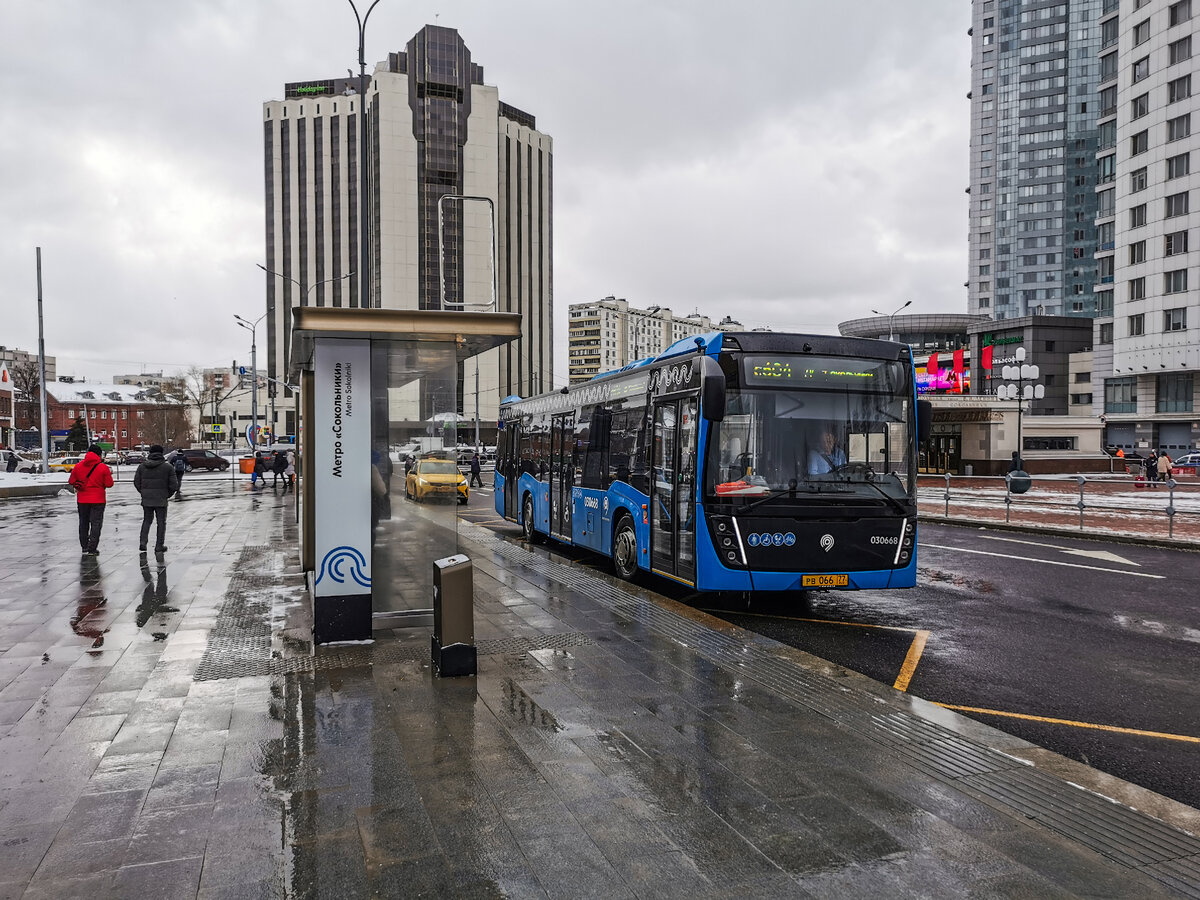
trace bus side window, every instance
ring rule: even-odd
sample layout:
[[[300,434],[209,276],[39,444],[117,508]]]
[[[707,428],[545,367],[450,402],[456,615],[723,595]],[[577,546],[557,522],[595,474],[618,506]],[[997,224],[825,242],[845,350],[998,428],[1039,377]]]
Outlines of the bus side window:
[[[610,414],[609,435],[609,446],[607,456],[607,474],[605,478],[605,487],[614,482],[630,483],[631,476],[630,467],[636,447],[636,413],[625,409],[620,409]]]
[[[522,426],[518,432],[519,438],[516,470],[518,475],[527,473],[531,471],[530,465],[534,454],[533,444],[534,438],[530,417],[523,417]]]
[[[648,407],[640,407],[630,411],[630,423],[631,429],[636,430],[636,440],[630,467],[631,471],[630,484],[643,493],[649,493],[649,473],[647,469],[647,456],[649,449],[647,439],[647,413]]]
[[[607,474],[610,433],[613,415],[608,411],[598,407],[592,410],[589,436],[587,444],[581,483],[584,488],[607,488],[609,483]]]

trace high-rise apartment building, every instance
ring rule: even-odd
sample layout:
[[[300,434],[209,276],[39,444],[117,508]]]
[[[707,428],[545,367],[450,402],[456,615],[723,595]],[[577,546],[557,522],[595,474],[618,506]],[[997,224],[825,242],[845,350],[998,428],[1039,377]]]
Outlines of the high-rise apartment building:
[[[1095,316],[1096,246],[1096,85],[1100,72],[1101,2],[1113,5],[1115,0],[973,0],[971,112],[968,312],[1003,319],[1036,314]]]
[[[494,419],[500,397],[513,393],[527,395],[552,389],[552,141],[536,128],[535,117],[501,101],[455,29],[427,25],[400,51],[377,64],[366,91],[368,258],[367,297],[360,296],[361,102],[357,77],[287,83],[284,99],[263,103],[266,227],[266,276],[267,374],[282,381],[288,373],[292,307],[305,305],[410,309],[484,309],[492,300],[494,226],[497,309],[522,314],[522,338],[480,358],[481,417]],[[401,400],[413,421],[425,419],[434,411],[415,383],[404,390]],[[439,200],[448,195],[488,198],[496,213],[494,222],[486,202],[451,200],[440,204],[444,223],[439,236]],[[475,396],[475,366],[470,365],[459,380],[467,397]],[[294,434],[294,422],[281,422],[276,430]]]
[[[1200,446],[1196,373],[1200,366],[1200,308],[1196,262],[1200,261],[1200,207],[1200,191],[1194,201],[1191,192],[1200,186],[1200,108],[1200,77],[1196,73],[1200,39],[1196,34],[1200,1],[1106,0],[1099,23],[1103,46],[1100,62],[1097,232],[1100,279],[1092,359],[1093,411],[1106,419],[1106,443],[1122,447],[1166,449],[1171,455]]]
[[[743,330],[742,324],[729,317],[714,325],[710,319],[697,313],[681,317],[674,316],[669,308],[652,306],[644,310],[631,307],[626,300],[610,296],[595,302],[574,304],[569,306],[569,375],[571,384],[586,381],[598,374],[619,368],[638,359],[657,355],[682,338],[714,331]]]

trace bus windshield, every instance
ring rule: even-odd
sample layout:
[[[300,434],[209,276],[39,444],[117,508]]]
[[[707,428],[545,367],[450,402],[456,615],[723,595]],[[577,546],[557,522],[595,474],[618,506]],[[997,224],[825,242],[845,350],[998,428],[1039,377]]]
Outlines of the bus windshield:
[[[899,361],[798,357],[767,357],[747,355],[741,361],[741,387],[728,390],[724,419],[711,427],[705,475],[705,496],[718,502],[750,502],[778,494],[781,498],[833,493],[897,500],[911,498],[915,489],[915,464],[911,450],[913,438],[912,388],[908,365]]]

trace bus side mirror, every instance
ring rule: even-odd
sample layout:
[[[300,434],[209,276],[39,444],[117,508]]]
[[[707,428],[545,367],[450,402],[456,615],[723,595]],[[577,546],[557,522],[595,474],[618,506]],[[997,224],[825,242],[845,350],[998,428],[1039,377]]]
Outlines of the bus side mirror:
[[[931,402],[927,400],[917,400],[917,433],[919,442],[924,442],[928,440],[931,434],[932,429],[933,411]]]
[[[715,360],[706,356],[700,356],[700,361],[702,376],[702,408],[704,417],[709,421],[718,422],[724,419],[725,411],[726,381],[724,374]]]

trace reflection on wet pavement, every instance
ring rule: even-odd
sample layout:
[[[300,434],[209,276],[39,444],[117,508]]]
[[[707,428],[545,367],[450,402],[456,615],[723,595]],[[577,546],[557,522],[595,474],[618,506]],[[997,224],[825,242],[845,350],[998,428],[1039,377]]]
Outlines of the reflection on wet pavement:
[[[1101,884],[1114,895],[1160,897],[1158,882],[980,800],[949,777],[936,777],[838,720],[834,701],[794,699],[814,678],[750,635],[723,626],[719,639],[698,614],[675,614],[632,591],[612,601],[568,563],[550,571],[515,563],[477,528],[464,528],[464,549],[475,559],[475,632],[481,649],[479,678],[437,679],[430,674],[428,629],[377,632],[374,645],[313,649],[298,562],[293,498],[196,483],[188,502],[172,508],[172,555],[140,558],[133,547],[141,510],[117,501],[105,526],[114,548],[85,566],[64,550],[74,519],[39,513],[23,518],[0,506],[0,530],[34,550],[27,560],[0,562],[0,888],[33,896],[478,897],[680,896],[1089,895]],[[882,699],[841,686],[830,690],[867,720],[896,710]],[[753,661],[782,665],[794,693],[768,685]],[[686,623],[687,639],[663,629],[663,622]]]

